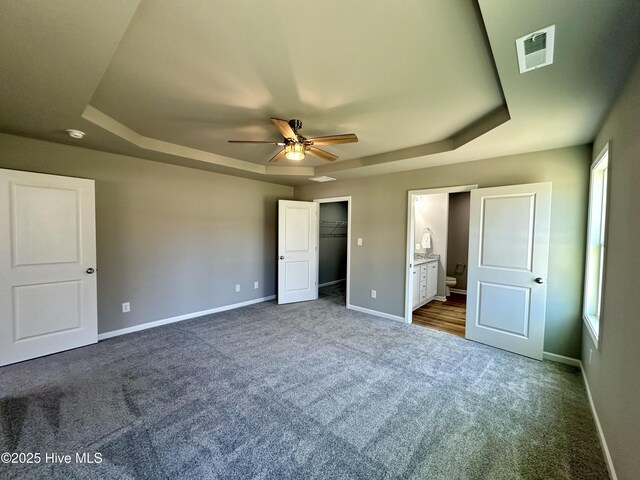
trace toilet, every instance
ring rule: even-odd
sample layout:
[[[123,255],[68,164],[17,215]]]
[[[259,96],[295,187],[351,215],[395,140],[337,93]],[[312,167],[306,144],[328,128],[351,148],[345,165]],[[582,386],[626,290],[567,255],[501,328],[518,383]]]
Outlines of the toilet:
[[[445,286],[445,296],[447,297],[451,295],[450,288],[455,286],[457,282],[457,281],[456,277],[446,276]]]

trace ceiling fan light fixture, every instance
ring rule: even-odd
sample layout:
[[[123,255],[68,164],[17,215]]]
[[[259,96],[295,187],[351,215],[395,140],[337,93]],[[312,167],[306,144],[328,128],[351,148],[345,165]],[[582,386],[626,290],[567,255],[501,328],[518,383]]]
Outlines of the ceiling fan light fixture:
[[[318,137],[308,138],[298,134],[297,132],[302,126],[302,121],[295,119],[289,121],[272,117],[271,120],[282,136],[280,141],[248,140],[228,140],[229,143],[264,144],[271,144],[285,147],[276,153],[267,163],[270,164],[284,158],[294,161],[300,161],[305,158],[307,153],[312,156],[327,161],[335,161],[339,157],[318,147],[319,146],[337,144],[354,143],[358,142],[358,138],[354,133],[330,135]]]
[[[287,144],[284,149],[285,153],[285,157],[290,160],[296,160],[296,161],[304,159],[305,155],[304,146],[302,143],[292,143]]]

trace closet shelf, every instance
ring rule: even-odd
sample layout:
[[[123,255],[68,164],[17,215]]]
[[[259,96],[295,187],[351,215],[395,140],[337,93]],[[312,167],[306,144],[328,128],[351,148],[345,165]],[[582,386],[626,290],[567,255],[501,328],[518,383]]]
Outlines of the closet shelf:
[[[347,236],[348,221],[333,221],[321,220],[319,223],[320,230],[319,235],[320,238],[343,238]]]

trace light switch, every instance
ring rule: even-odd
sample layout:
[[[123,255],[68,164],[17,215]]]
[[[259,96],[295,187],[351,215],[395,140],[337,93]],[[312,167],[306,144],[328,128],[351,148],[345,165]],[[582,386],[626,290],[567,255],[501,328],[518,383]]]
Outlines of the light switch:
[[[357,238],[357,246],[361,246],[363,245],[362,238]]]

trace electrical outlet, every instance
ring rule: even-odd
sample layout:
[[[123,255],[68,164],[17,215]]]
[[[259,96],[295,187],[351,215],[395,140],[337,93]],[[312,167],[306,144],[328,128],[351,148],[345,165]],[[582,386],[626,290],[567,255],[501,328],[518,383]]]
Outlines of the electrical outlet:
[[[357,238],[357,246],[361,246],[363,245],[363,241],[362,238]]]
[[[420,250],[421,248],[421,244],[416,243],[415,246],[415,250]]]
[[[591,365],[592,361],[593,351],[594,350],[590,348],[589,353],[589,365]]]
[[[254,282],[254,289],[258,289],[259,287],[259,282],[255,281],[257,282]]]
[[[126,303],[122,303],[122,312],[125,313],[130,312],[130,302],[124,302]]]
[[[375,298],[373,299],[377,298],[377,294],[376,290],[371,290],[371,298]]]
[[[235,289],[236,292],[240,292],[240,284],[236,284]]]

